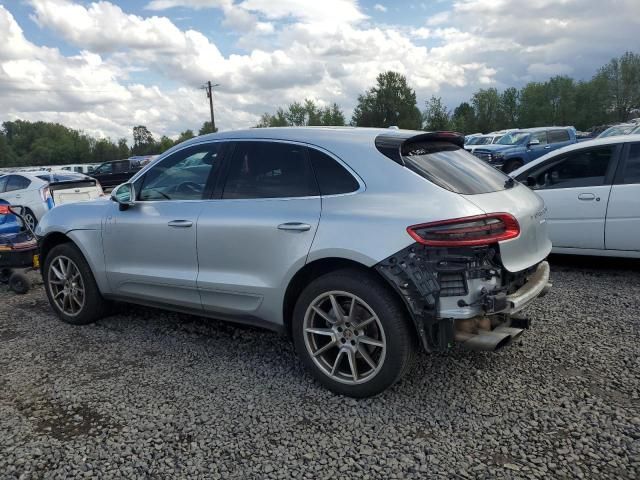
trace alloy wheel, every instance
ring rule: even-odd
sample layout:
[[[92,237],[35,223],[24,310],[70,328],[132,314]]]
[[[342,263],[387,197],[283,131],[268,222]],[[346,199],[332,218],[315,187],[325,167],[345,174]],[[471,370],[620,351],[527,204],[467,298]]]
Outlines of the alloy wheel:
[[[306,310],[303,327],[305,346],[312,359],[322,372],[334,380],[351,385],[367,382],[375,376],[383,366],[387,347],[385,333],[379,318],[373,310],[365,301],[353,294],[342,291],[330,291],[319,295]]]
[[[82,310],[85,303],[85,289],[83,279],[77,265],[69,258],[65,256],[57,256],[50,264],[48,274],[48,282],[52,300],[63,313],[70,316],[77,316]]]

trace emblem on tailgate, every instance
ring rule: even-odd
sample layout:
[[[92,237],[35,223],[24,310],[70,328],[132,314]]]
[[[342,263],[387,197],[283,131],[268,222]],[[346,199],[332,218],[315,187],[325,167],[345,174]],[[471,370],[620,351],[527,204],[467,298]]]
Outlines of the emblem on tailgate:
[[[535,213],[532,218],[533,218],[540,221],[540,223],[544,223],[546,221],[544,217],[546,216],[547,212],[548,211],[546,205],[543,209]]]

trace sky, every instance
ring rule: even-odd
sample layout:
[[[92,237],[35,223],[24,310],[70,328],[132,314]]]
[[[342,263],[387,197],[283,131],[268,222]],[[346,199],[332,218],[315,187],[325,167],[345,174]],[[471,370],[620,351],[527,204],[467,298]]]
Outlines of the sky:
[[[130,138],[133,125],[146,125],[157,138],[164,134],[174,138],[185,129],[197,130],[209,116],[208,100],[201,86],[209,80],[220,85],[213,91],[217,126],[223,130],[253,127],[263,112],[273,113],[277,108],[309,97],[322,105],[338,102],[349,118],[360,94],[375,84],[376,75],[389,69],[403,73],[416,91],[420,109],[431,95],[441,96],[451,109],[478,89],[490,87],[501,89],[564,74],[588,80],[602,64],[628,50],[640,53],[640,0],[227,0],[0,0],[0,121],[20,119],[54,121],[99,137]]]

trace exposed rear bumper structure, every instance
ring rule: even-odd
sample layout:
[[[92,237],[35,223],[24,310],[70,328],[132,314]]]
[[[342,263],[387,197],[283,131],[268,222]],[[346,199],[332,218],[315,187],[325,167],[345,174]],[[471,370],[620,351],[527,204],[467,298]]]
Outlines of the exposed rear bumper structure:
[[[522,272],[515,274],[507,273],[501,266],[497,247],[473,247],[453,249],[428,247],[416,243],[380,263],[375,267],[401,295],[412,317],[426,351],[443,351],[449,349],[455,342],[468,349],[494,351],[509,344],[523,333],[522,322],[512,322],[511,315],[518,313],[535,299],[545,294],[551,286],[549,282],[550,270],[548,262],[544,261]],[[461,280],[452,283],[452,274]]]

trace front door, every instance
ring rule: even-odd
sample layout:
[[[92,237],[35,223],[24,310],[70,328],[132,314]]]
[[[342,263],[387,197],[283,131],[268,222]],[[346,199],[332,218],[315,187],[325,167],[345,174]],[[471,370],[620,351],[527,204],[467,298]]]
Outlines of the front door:
[[[205,310],[233,316],[256,317],[268,320],[281,317],[284,289],[290,276],[305,264],[320,219],[321,203],[317,185],[304,146],[290,143],[267,141],[238,141],[235,145],[224,187],[217,200],[207,202],[199,218],[197,236],[199,264],[198,285]]]
[[[612,188],[606,219],[605,236],[606,249],[617,250],[640,251],[640,143],[634,143],[626,146],[625,160],[621,166],[620,171]]]
[[[137,195],[135,204],[123,211],[114,203],[104,223],[103,241],[107,274],[112,290],[118,296],[159,304],[165,304],[200,309],[201,303],[196,284],[198,268],[196,245],[196,224],[204,204],[211,194],[211,186],[217,173],[220,160],[218,143],[208,143],[185,148],[171,155],[149,169],[135,184]]]
[[[544,200],[548,210],[547,218],[550,237],[554,247],[593,249],[603,249],[605,244],[604,225],[611,187],[610,183],[618,146],[601,146],[574,151],[553,159],[522,175],[534,177],[536,183],[535,190]]]

